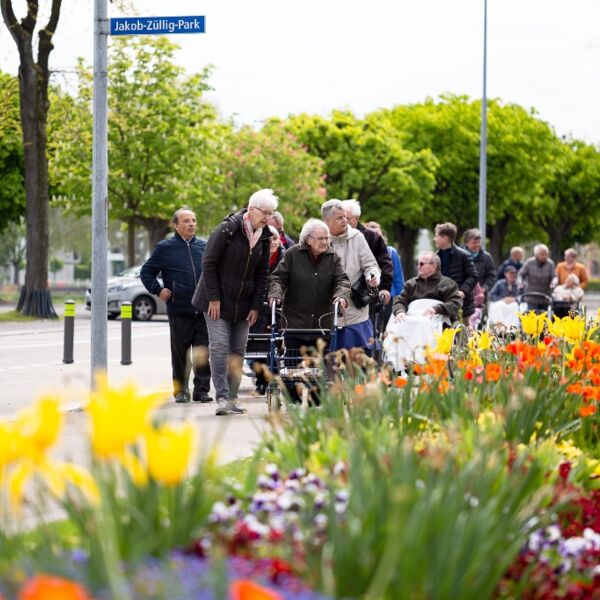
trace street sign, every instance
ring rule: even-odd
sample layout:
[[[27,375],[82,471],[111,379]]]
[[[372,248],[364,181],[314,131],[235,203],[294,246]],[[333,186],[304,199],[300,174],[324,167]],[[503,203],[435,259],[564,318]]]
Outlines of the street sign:
[[[110,18],[110,35],[151,35],[205,33],[205,16],[170,16],[168,17],[136,17],[114,18]]]

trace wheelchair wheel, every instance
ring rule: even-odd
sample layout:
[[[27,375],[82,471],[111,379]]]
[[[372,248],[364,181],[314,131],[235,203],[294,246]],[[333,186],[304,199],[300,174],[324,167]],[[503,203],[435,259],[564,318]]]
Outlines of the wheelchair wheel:
[[[266,392],[266,397],[268,408],[268,413],[276,413],[280,411],[281,405],[281,391],[277,385],[268,384]]]

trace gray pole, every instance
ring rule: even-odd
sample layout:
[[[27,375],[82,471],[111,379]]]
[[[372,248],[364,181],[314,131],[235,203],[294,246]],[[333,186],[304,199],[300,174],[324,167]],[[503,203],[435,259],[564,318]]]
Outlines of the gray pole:
[[[107,44],[109,31],[107,13],[107,0],[95,0],[94,19],[94,64],[93,87],[93,137],[92,228],[92,281],[91,304],[92,317],[91,322],[91,384],[94,388],[96,373],[107,369],[107,252],[108,196],[107,183],[108,169],[107,134],[108,127],[107,88],[107,73],[108,61]]]
[[[487,0],[484,0],[484,33],[483,56],[483,91],[481,112],[480,157],[479,213],[479,223],[478,227],[482,234],[482,248],[485,249],[486,243],[486,222],[487,200]]]

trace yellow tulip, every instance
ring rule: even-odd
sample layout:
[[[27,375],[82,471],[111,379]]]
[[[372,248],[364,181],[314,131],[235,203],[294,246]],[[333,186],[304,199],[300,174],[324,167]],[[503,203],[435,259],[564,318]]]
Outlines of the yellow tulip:
[[[154,480],[165,485],[171,486],[180,483],[186,475],[192,452],[193,428],[190,422],[179,426],[163,424],[156,429],[149,430],[145,433],[148,467],[149,473]]]
[[[23,499],[25,485],[34,473],[34,465],[29,461],[19,464],[13,469],[8,477],[7,485],[9,501],[12,508],[17,511],[19,510]]]
[[[121,463],[128,473],[132,481],[136,487],[146,487],[148,480],[147,472],[142,462],[134,452],[130,451],[126,451],[120,458]]]
[[[526,335],[539,336],[542,332],[547,319],[544,313],[538,315],[533,310],[526,314],[519,314],[523,331]]]
[[[59,398],[50,396],[44,396],[31,408],[23,410],[18,416],[14,424],[14,436],[13,441],[18,447],[20,457],[26,456],[37,462],[42,460],[47,450],[54,445],[62,428],[63,418],[59,408],[60,402]]]
[[[564,337],[564,328],[563,321],[554,314],[552,322],[548,322],[548,330],[549,334],[556,338],[560,338]]]
[[[127,446],[135,443],[142,434],[150,427],[152,412],[164,399],[164,394],[140,395],[135,383],[127,383],[121,388],[109,388],[106,377],[102,376],[97,379],[97,389],[92,393],[87,409],[91,419],[91,440],[93,451],[98,458],[103,459],[122,456]]]
[[[584,336],[585,332],[585,319],[580,316],[573,317],[567,316],[562,319],[564,332],[564,337],[570,341],[573,342],[581,340]]]
[[[437,341],[435,349],[435,353],[444,354],[450,354],[456,333],[459,331],[459,328],[448,328],[443,331],[441,335],[437,336]]]

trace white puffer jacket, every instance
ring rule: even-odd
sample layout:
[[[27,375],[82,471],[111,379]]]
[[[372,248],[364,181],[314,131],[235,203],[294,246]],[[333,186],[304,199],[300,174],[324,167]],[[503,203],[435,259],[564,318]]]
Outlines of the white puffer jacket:
[[[358,279],[360,275],[364,275],[368,281],[374,275],[379,286],[381,272],[364,236],[360,231],[348,226],[346,232],[338,236],[332,236],[332,247],[341,260],[344,269],[352,285]],[[366,321],[369,317],[369,307],[357,308],[350,299],[349,305],[340,321],[341,326],[357,324]]]

